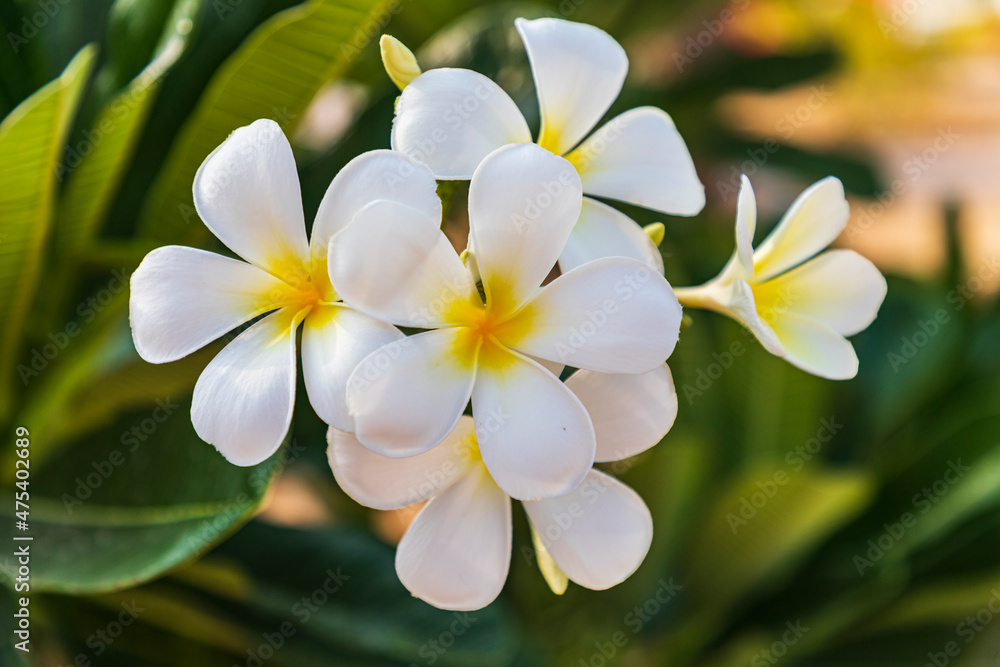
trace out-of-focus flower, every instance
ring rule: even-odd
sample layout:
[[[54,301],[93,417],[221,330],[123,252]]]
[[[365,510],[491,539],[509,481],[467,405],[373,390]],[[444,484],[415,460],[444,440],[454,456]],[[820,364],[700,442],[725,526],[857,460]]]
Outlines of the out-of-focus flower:
[[[319,208],[310,241],[306,235],[298,178],[291,148],[276,122],[261,120],[237,130],[202,163],[194,182],[194,200],[200,216],[215,236],[246,262],[191,247],[165,246],[150,252],[131,278],[130,317],[135,347],[144,360],[159,364],[182,358],[248,321],[263,316],[229,343],[204,370],[194,389],[192,419],[197,433],[236,465],[254,465],[276,452],[288,429],[294,405],[296,378],[296,329],[303,322],[302,349],[304,379],[311,404],[326,422],[345,429],[351,426],[345,399],[346,380],[359,361],[373,350],[404,337],[394,327],[354,311],[342,303],[330,284],[327,267],[328,240],[351,220],[359,209],[377,199],[387,199],[420,211],[428,221],[439,218],[442,211],[431,172],[403,155],[389,151],[374,151],[355,158],[334,178]],[[386,174],[406,174],[390,186]]]
[[[747,327],[768,351],[813,374],[832,379],[848,379],[857,375],[858,361],[853,346],[844,338],[864,330],[875,318],[887,291],[886,280],[871,262],[852,250],[833,250],[814,256],[835,240],[848,222],[849,209],[841,182],[832,176],[821,180],[800,195],[774,230],[755,250],[752,244],[756,223],[756,205],[750,181],[744,175],[739,195],[736,225],[736,253],[718,276],[700,287],[676,289],[677,296],[683,305],[711,309],[728,315]]]
[[[705,204],[704,190],[687,149],[671,118],[659,108],[643,107],[628,110],[587,136],[619,95],[629,66],[625,52],[610,35],[593,26],[551,18],[515,21],[528,54],[538,95],[541,123],[537,144],[557,155],[565,156],[578,172],[586,194],[625,202],[670,214],[690,216],[699,213]],[[467,69],[430,69],[403,86],[392,131],[392,147],[426,163],[439,179],[469,179],[480,162],[493,150],[506,144],[533,141],[526,121],[511,98],[491,79]],[[624,256],[641,260],[662,272],[662,259],[655,245],[630,218],[611,207],[587,196],[577,224],[558,261],[564,272],[599,257]],[[395,59],[386,60],[387,69],[395,81]]]
[[[375,202],[359,212],[354,221],[330,240],[330,262],[332,282],[347,304],[361,312],[393,324],[430,329],[376,351],[363,360],[348,380],[347,399],[357,438],[367,447],[385,456],[411,456],[428,450],[452,432],[470,399],[483,460],[498,485],[513,498],[534,499],[565,494],[578,486],[594,462],[595,433],[586,409],[549,369],[564,364],[606,373],[642,374],[660,365],[671,353],[677,340],[682,311],[666,279],[639,261],[621,257],[601,258],[564,274],[547,286],[539,287],[559,256],[579,214],[582,197],[579,175],[566,160],[529,143],[501,147],[482,162],[473,175],[469,194],[470,242],[474,252],[465,266],[442,232],[421,211],[393,202]],[[482,297],[476,284],[481,275]]]
[[[328,458],[338,483],[356,502],[378,509],[393,509],[428,500],[399,543],[396,559],[397,572],[404,585],[416,596],[443,609],[472,610],[488,605],[499,594],[507,577],[512,544],[511,505],[509,496],[495,483],[481,457],[473,419],[463,416],[451,433],[433,449],[409,458],[386,458],[367,449],[353,435],[330,428]],[[579,485],[564,496],[523,503],[537,540],[566,577],[585,587],[600,590],[616,585],[633,573],[647,554],[652,538],[652,519],[642,499],[625,485],[599,470],[589,470]],[[641,375],[607,375],[579,370],[565,384],[590,412],[597,435],[597,460],[609,461],[631,456],[656,444],[671,428],[678,404],[668,368],[664,364]]]

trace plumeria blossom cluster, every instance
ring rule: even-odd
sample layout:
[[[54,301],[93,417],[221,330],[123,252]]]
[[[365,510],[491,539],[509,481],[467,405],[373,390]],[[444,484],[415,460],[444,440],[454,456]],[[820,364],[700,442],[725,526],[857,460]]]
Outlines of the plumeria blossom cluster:
[[[627,460],[663,440],[678,414],[675,388],[666,362],[679,338],[683,305],[726,313],[754,332],[766,349],[810,372],[830,378],[852,378],[858,363],[847,337],[870,325],[885,294],[885,281],[870,262],[847,250],[819,253],[837,237],[848,217],[841,183],[830,177],[806,190],[767,240],[752,248],[757,211],[749,181],[744,179],[736,225],[736,253],[717,278],[697,288],[671,288],[657,246],[664,228],[643,229],[600,197],[675,215],[697,215],[706,201],[691,158],[669,116],[651,106],[630,110],[593,130],[620,92],[629,65],[625,52],[609,35],[592,26],[547,18],[516,21],[535,79],[542,126],[535,141],[514,102],[498,85],[475,71],[445,68],[422,72],[408,48],[386,36],[381,47],[388,75],[401,89],[389,149],[358,155],[331,181],[307,236],[293,151],[277,124],[263,119],[236,131],[204,161],[194,181],[194,202],[206,225],[237,258],[177,245],[158,248],[147,256],[132,276],[130,314],[135,348],[147,362],[168,363],[239,330],[203,371],[194,388],[192,421],[198,434],[236,465],[257,465],[275,453],[289,432],[295,401],[299,345],[306,393],[317,414],[330,426],[328,456],[335,478],[347,494],[370,508],[391,509],[424,503],[398,546],[396,565],[400,580],[414,595],[445,609],[472,610],[490,603],[505,585],[512,546],[512,498],[525,508],[541,570],[557,593],[570,581],[598,590],[623,581],[641,564],[653,539],[650,512],[636,493],[594,464]],[[460,253],[444,235],[437,181],[469,180],[469,238]]]

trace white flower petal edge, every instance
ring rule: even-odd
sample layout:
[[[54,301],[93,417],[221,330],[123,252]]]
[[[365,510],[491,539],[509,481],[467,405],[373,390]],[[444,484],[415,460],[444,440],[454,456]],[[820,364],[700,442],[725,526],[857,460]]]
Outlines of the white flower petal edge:
[[[593,469],[578,488],[565,496],[524,503],[524,507],[541,541],[560,569],[574,582],[595,590],[603,590],[622,582],[636,570],[647,554],[652,541],[653,527],[651,515],[641,498],[630,488],[606,474]],[[572,517],[567,526],[565,517]]]
[[[332,305],[315,307],[304,320],[302,336],[302,358],[303,376],[309,400],[317,414],[324,422],[343,430],[353,429],[353,422],[348,411],[346,396],[348,377],[365,357],[386,345],[401,341],[405,336],[395,327],[376,320],[338,303]]]
[[[590,261],[611,256],[627,257],[643,262],[662,275],[664,271],[663,258],[656,244],[635,221],[612,207],[588,197],[584,197],[580,216],[559,258],[560,269],[565,273]]]
[[[521,113],[511,98],[495,83],[485,76],[469,70],[442,68],[427,71],[407,85],[398,100],[391,136],[391,147],[428,166],[437,178],[448,180],[468,180],[482,160],[493,151],[506,144],[532,141],[530,131]]]
[[[437,607],[455,610],[474,610],[486,606],[498,596],[507,578],[512,544],[512,522],[510,500],[492,481],[484,468],[479,466],[459,478],[442,493],[432,499],[419,513],[398,545],[396,557],[396,567],[399,578],[411,593]]]
[[[404,458],[390,458],[374,453],[360,443],[354,434],[330,428],[328,432],[328,460],[337,482],[345,492],[357,502],[368,507],[385,510],[401,508],[421,502],[445,489],[477,462],[475,451],[475,427],[470,417],[463,417],[452,432],[437,446],[424,453]]]
[[[595,458],[598,463],[623,460],[647,450],[658,443],[671,428],[678,413],[677,395],[669,368],[664,364],[652,370],[638,375],[606,374],[583,370],[575,372],[566,382],[566,387],[578,397],[590,416],[595,430],[597,444]]]
[[[564,384],[537,363],[510,351],[497,350],[489,354],[502,357],[483,364],[478,371],[472,397],[473,413],[482,458],[492,477],[504,492],[516,499],[534,499],[568,493],[578,486],[593,464],[596,439],[593,426],[584,405]]]
[[[246,330],[224,348],[205,368],[195,385],[192,406],[192,422],[200,438],[215,446],[228,461],[241,466],[255,465],[266,459],[277,450],[289,428],[294,407],[296,362],[295,329],[302,316],[286,309],[269,315]]]
[[[372,451],[391,457],[411,456],[426,451],[442,440],[451,432],[469,401],[476,375],[475,363],[470,364],[469,359],[475,359],[473,345],[466,329],[454,327],[433,330],[408,337],[377,350],[363,360],[349,376],[347,388],[347,404],[359,440]]]
[[[557,261],[580,214],[582,202],[582,189],[577,171],[565,160],[533,144],[516,144],[500,148],[481,163],[472,178],[469,194],[470,239],[486,293],[495,307],[513,311],[534,294]]]
[[[561,276],[538,292],[521,310],[512,322],[515,326],[524,321],[523,333],[510,341],[511,347],[526,354],[577,367],[607,373],[643,373],[663,363],[671,355],[679,335],[681,308],[669,284],[661,275],[640,262],[628,258],[612,257],[592,261]]]
[[[552,18],[529,20],[519,18],[514,21],[528,54],[537,93],[542,124],[538,141],[540,145],[559,155],[567,153],[593,128],[619,95],[628,70],[628,59],[624,50],[610,35],[594,26]]]
[[[754,251],[754,270],[756,281],[761,282],[768,280],[798,265],[833,243],[846,226],[849,218],[849,207],[841,180],[831,176],[823,179],[812,185],[799,196],[776,227]]]
[[[269,274],[250,264],[198,249],[180,246],[166,246],[150,251],[130,278],[130,320],[135,346],[141,357],[150,363],[165,363],[184,357],[247,321],[280,306],[283,283]]]
[[[323,197],[314,222],[310,242],[313,260],[326,260],[330,238],[350,223],[361,209],[378,200],[392,201],[420,212],[427,223],[437,228],[440,224],[442,213],[441,201],[436,192],[437,184],[434,176],[427,167],[398,152],[387,150],[374,150],[355,157],[337,173]]]
[[[625,112],[608,122],[566,157],[579,169],[585,193],[617,200],[674,215],[691,216],[698,214],[705,206],[705,193],[686,145],[668,113],[653,107],[639,107]]]
[[[245,260],[288,282],[300,279],[296,268],[309,265],[309,254],[298,176],[291,147],[277,123],[269,120],[259,120],[246,127],[238,128],[203,162],[196,175],[193,189],[196,209],[207,227],[230,249]]]
[[[335,290],[352,307],[369,315],[394,324],[423,328],[447,325],[453,310],[482,303],[479,295],[459,257],[444,234],[419,211],[391,201],[376,201],[359,211],[353,223],[332,238],[329,251],[330,275]]]
[[[857,374],[858,362],[852,346],[844,337],[860,332],[874,320],[888,290],[885,279],[871,262],[852,251],[833,250],[808,259],[834,240],[845,225],[849,212],[841,182],[832,177],[821,180],[803,193],[771,234],[756,250],[751,248],[756,221],[756,208],[749,179],[744,176],[739,198],[736,226],[736,252],[717,278],[699,287],[674,290],[683,305],[715,310],[728,315],[745,325],[770,352],[813,374],[831,379],[850,379]]]

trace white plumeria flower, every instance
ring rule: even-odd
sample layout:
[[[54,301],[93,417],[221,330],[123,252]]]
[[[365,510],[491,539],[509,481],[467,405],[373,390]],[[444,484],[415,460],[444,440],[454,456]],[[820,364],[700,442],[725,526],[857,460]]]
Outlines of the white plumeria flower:
[[[440,608],[469,611],[486,606],[498,596],[508,575],[512,543],[511,498],[495,483],[481,458],[473,420],[464,416],[445,440],[427,452],[409,458],[386,458],[363,447],[353,435],[330,428],[328,457],[336,479],[345,492],[362,505],[379,509],[397,509],[427,500],[397,547],[396,567],[399,578],[412,594]],[[540,543],[561,571],[577,584],[599,591],[610,587],[628,578],[643,561],[652,540],[652,523],[648,508],[634,491],[607,474],[591,469],[577,487],[562,497],[522,502]],[[667,365],[640,375],[608,375],[578,370],[565,384],[591,412],[597,436],[597,461],[615,461],[642,452],[660,441],[670,428],[677,413],[676,395]]]
[[[534,499],[567,493],[579,484],[594,461],[595,437],[590,418],[580,401],[538,360],[609,373],[643,373],[663,363],[676,345],[682,311],[667,280],[644,264],[621,256],[596,260],[564,274],[545,287],[539,287],[555,263],[578,216],[582,200],[580,179],[567,161],[529,143],[502,147],[483,161],[472,177],[469,198],[470,229],[485,298],[480,296],[475,279],[441,231],[421,212],[393,202],[375,202],[358,213],[354,222],[331,239],[330,254],[331,278],[346,303],[359,311],[397,325],[430,329],[373,353],[362,362],[348,380],[347,399],[357,437],[367,448],[390,457],[412,456],[428,450],[451,432],[470,400],[485,464],[501,488],[516,499]]]
[[[624,112],[587,137],[618,96],[628,72],[628,59],[622,47],[608,34],[593,26],[554,18],[514,21],[526,48],[537,92],[541,121],[537,144],[568,159],[579,173],[585,194],[622,201],[669,214],[692,216],[703,210],[706,197],[689,153],[671,118],[657,107],[640,107]],[[426,71],[404,87],[398,102],[392,132],[392,147],[426,163],[439,179],[467,180],[487,154],[504,144],[533,141],[527,123],[513,101],[493,80],[466,69],[441,68]],[[656,246],[636,223],[614,208],[586,196],[577,225],[559,257],[563,272],[596,258],[622,255],[638,259],[663,272],[662,258]]]
[[[749,179],[744,175],[739,195],[735,234],[736,252],[718,277],[699,287],[675,290],[682,304],[711,309],[731,316],[752,332],[768,351],[813,374],[832,379],[849,379],[857,375],[858,359],[847,337],[866,329],[875,318],[888,289],[884,277],[871,262],[852,250],[833,250],[814,256],[837,238],[848,222],[849,208],[841,182],[832,176],[817,182],[799,196],[777,226],[755,250],[752,245],[756,222],[756,203]]]
[[[360,360],[380,346],[404,338],[396,328],[347,308],[332,289],[326,265],[329,237],[349,223],[360,208],[382,197],[420,210],[427,220],[439,218],[441,209],[434,178],[426,168],[393,151],[372,151],[353,160],[334,178],[319,207],[310,242],[306,235],[299,183],[291,147],[275,122],[263,119],[237,130],[202,163],[194,182],[194,200],[199,214],[212,233],[246,262],[190,247],[164,246],[149,253],[131,277],[130,317],[135,348],[143,359],[156,364],[180,359],[251,319],[265,315],[229,343],[204,370],[194,388],[192,420],[197,433],[236,465],[254,465],[276,452],[288,430],[293,411],[296,381],[296,329],[304,322],[302,338],[303,373],[309,398],[321,419],[340,428],[351,428],[345,395],[346,378]],[[391,186],[386,175],[403,175]]]

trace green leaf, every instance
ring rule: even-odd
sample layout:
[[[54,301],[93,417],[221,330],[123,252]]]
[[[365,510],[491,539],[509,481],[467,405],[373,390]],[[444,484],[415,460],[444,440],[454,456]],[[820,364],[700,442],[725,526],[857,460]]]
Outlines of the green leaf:
[[[190,401],[166,396],[155,409],[127,414],[110,426],[72,444],[60,456],[60,466],[49,466],[31,476],[31,509],[28,534],[33,536],[32,590],[80,593],[104,592],[132,586],[152,578],[205,551],[241,525],[256,511],[283,455],[287,461],[288,452],[280,452],[258,466],[244,468],[230,464],[212,446],[198,439],[190,421]],[[5,534],[15,529],[10,507],[0,519]]]
[[[53,167],[62,149],[68,128],[75,114],[96,54],[96,47],[89,46],[79,52],[60,77],[40,89],[16,108],[0,125],[0,233],[0,396],[0,422],[11,407],[16,362],[27,314],[38,283],[45,245],[53,215],[56,182]]]
[[[56,249],[63,256],[79,250],[92,240],[109,209],[120,184],[123,173],[129,164],[140,135],[164,77],[184,51],[204,0],[178,0],[161,38],[159,49],[150,64],[101,111],[83,141],[89,150],[86,155],[71,154],[58,175],[60,181],[68,170],[70,175],[59,207],[55,237]],[[139,3],[119,0],[114,7],[133,7]],[[79,167],[68,169],[72,158],[79,160]]]
[[[865,473],[853,471],[834,471],[808,467],[798,471],[782,470],[783,478],[772,468],[757,469],[738,478],[718,494],[714,506],[705,514],[702,531],[696,536],[689,555],[689,577],[691,593],[711,606],[724,607],[748,594],[774,584],[781,578],[792,574],[796,565],[823,540],[862,511],[872,496],[873,479]]]
[[[198,224],[192,201],[192,184],[199,165],[233,130],[262,118],[273,118],[287,131],[302,118],[304,109],[323,85],[343,75],[353,63],[360,49],[368,45],[378,32],[380,15],[387,15],[388,0],[313,0],[279,13],[258,28],[217,72],[182,131],[144,205],[139,232],[164,241],[195,243],[206,234],[204,227]]]

